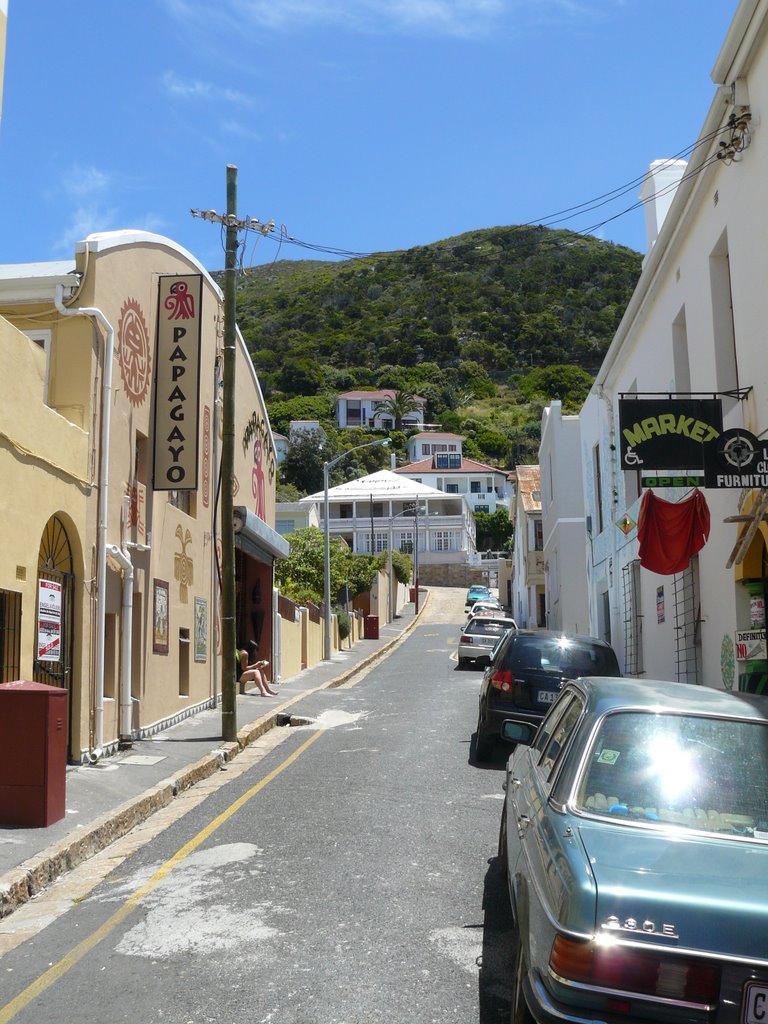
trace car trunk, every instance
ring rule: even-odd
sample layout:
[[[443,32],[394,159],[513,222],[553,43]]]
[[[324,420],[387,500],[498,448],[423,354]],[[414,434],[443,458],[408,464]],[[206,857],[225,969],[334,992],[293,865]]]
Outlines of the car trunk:
[[[683,832],[658,833],[642,827],[581,824],[578,830],[597,885],[596,929],[614,917],[624,929],[627,921],[635,921],[638,938],[660,939],[663,930],[677,936],[677,940],[663,940],[675,946],[748,958],[763,956],[768,946],[768,845],[736,838],[706,837]]]

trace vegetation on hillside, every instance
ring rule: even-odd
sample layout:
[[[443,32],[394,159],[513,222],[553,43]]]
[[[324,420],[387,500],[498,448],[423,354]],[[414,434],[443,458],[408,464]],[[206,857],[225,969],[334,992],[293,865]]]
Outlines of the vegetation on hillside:
[[[537,226],[513,226],[474,231],[424,247],[341,262],[285,261],[253,269],[238,282],[238,321],[260,377],[274,430],[287,434],[291,419],[318,419],[326,433],[325,450],[303,448],[283,470],[283,483],[304,494],[317,490],[323,461],[376,435],[333,428],[334,397],[343,390],[385,388],[425,397],[427,423],[466,436],[465,455],[504,469],[536,461],[542,408],[553,399],[562,400],[564,413],[578,411],[630,298],[641,269],[641,254],[588,236]],[[356,454],[340,464],[334,482],[389,464],[389,453],[373,448],[364,458]],[[405,460],[405,435],[399,433],[395,449],[400,464]]]

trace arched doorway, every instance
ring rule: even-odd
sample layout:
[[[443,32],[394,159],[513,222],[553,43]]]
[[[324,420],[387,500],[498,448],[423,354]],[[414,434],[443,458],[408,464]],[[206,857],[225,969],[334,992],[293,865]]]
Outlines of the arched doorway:
[[[72,547],[67,531],[61,519],[54,515],[48,521],[43,532],[39,549],[37,579],[37,599],[33,679],[37,682],[66,689],[68,693],[69,716],[68,735],[68,746],[71,747],[72,732],[71,728],[73,704],[72,679],[75,575]]]

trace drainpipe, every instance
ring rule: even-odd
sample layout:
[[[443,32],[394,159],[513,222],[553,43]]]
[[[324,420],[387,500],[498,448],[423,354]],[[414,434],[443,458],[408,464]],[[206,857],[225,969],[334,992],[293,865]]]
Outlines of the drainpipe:
[[[611,396],[600,386],[597,391],[606,406],[609,437],[610,492],[610,519],[608,525],[611,537],[611,565],[609,582],[611,597],[611,644],[615,645],[614,625],[618,628],[620,617],[618,594],[618,583],[617,570],[618,549],[615,520],[618,503],[617,454],[614,408]]]
[[[107,553],[118,562],[123,573],[121,620],[121,655],[119,689],[119,744],[121,748],[132,746],[132,702],[131,689],[133,597],[134,567],[130,556],[117,545],[112,544],[107,547]]]
[[[103,751],[104,686],[106,569],[107,548],[106,544],[109,478],[109,454],[114,330],[102,311],[94,307],[66,308],[63,303],[63,285],[56,285],[55,308],[64,316],[88,316],[98,321],[106,331],[102,379],[102,413],[99,474],[99,500],[98,507],[96,592],[97,596],[94,730],[95,745],[91,751],[89,760],[93,763],[101,757]]]

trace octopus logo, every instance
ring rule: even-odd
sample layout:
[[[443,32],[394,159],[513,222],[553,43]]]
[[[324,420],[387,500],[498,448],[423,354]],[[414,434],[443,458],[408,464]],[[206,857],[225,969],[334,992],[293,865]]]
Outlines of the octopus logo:
[[[265,476],[263,466],[262,445],[261,440],[257,438],[254,444],[254,467],[252,471],[252,493],[256,503],[255,513],[260,519],[264,520],[266,516],[265,486],[264,482]]]
[[[193,319],[195,315],[194,308],[194,297],[189,293],[189,289],[187,283],[183,281],[178,281],[169,287],[170,293],[166,298],[164,304],[169,313],[168,320]]]
[[[129,299],[123,304],[118,327],[118,357],[123,381],[129,402],[135,406],[142,404],[148,393],[151,367],[151,358],[148,329],[139,303],[133,299]]]

